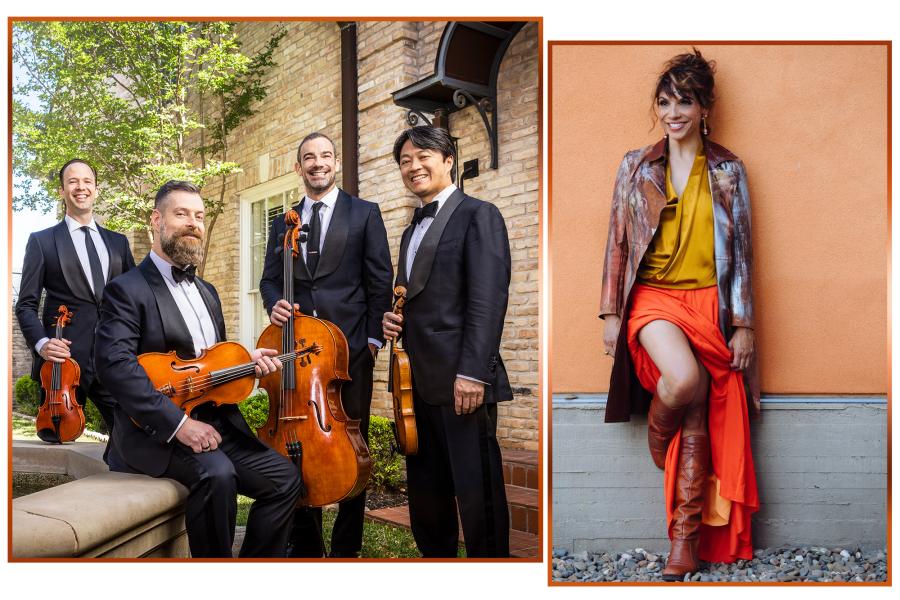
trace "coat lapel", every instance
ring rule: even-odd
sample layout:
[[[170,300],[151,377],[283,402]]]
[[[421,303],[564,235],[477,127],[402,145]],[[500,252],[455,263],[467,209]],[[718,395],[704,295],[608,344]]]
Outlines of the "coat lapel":
[[[221,306],[212,292],[209,284],[200,278],[195,278],[195,284],[206,306],[208,312],[216,327],[217,338],[216,342],[221,342],[227,339],[223,312]]]
[[[95,304],[97,300],[92,291],[77,255],[72,239],[65,221],[61,221],[54,229],[54,238],[61,270],[68,286],[74,295]]]
[[[331,216],[323,247],[321,256],[313,279],[322,278],[334,272],[339,265],[345,250],[350,227],[351,211],[351,199],[343,190],[339,190],[338,197]]]
[[[407,288],[407,301],[423,290],[428,280],[434,260],[437,247],[443,233],[453,213],[466,196],[457,189],[446,201],[429,227],[420,244],[414,259]]]
[[[396,279],[395,286],[402,285],[403,287],[407,287],[407,279],[406,258],[408,247],[414,228],[413,226],[409,226],[402,232],[398,261],[397,277]]]
[[[154,294],[160,314],[163,327],[163,335],[166,341],[166,345],[175,349],[179,356],[193,358],[195,350],[190,332],[173,297],[161,274],[148,254],[139,267]]]
[[[123,253],[118,251],[115,247],[115,240],[112,232],[98,225],[98,230],[106,246],[109,261],[106,282],[108,282],[117,275],[122,273],[124,269],[123,258]]]

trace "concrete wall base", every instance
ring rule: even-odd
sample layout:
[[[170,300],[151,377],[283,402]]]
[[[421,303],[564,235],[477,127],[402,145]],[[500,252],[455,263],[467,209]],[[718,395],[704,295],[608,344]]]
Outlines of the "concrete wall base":
[[[751,423],[751,435],[762,509],[753,518],[753,539],[755,548],[807,545],[882,548],[886,545],[887,453],[887,405],[884,398],[808,398],[783,397],[764,399],[762,420]],[[619,551],[639,547],[655,552],[669,550],[664,525],[663,474],[653,464],[647,451],[646,417],[634,417],[630,423],[604,424],[605,397],[554,397],[552,440],[552,492],[553,545],[573,551]]]

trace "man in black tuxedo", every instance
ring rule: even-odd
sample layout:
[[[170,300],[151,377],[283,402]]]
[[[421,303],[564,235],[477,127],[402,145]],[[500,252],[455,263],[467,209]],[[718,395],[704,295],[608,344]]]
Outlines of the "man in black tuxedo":
[[[419,451],[407,459],[410,518],[415,540],[424,557],[456,557],[458,541],[457,506],[468,557],[506,557],[509,553],[509,518],[502,471],[502,459],[496,436],[497,402],[512,399],[512,392],[499,351],[508,298],[511,263],[506,225],[497,207],[464,194],[452,184],[451,172],[456,157],[450,134],[440,128],[414,127],[403,132],[395,142],[394,153],[405,186],[423,202],[401,239],[397,284],[407,288],[403,318],[386,311],[382,325],[386,338],[404,335],[404,346],[410,359]]]
[[[367,442],[374,364],[378,350],[383,344],[380,321],[384,311],[390,309],[393,272],[386,232],[378,205],[352,196],[336,187],[335,176],[340,166],[332,139],[318,132],[306,136],[298,148],[295,170],[304,182],[306,195],[294,209],[309,230],[294,268],[294,303],[303,313],[327,320],[337,325],[348,340],[350,382],[343,385],[341,392],[343,408],[350,418],[360,420],[360,429]],[[284,296],[282,243],[286,227],[282,214],[273,220],[269,235],[263,274],[259,286],[263,302],[273,324],[284,325],[292,306]],[[341,502],[332,533],[330,556],[346,558],[359,556],[362,542],[365,496],[365,490],[354,498]],[[291,539],[290,557],[322,557],[324,546],[321,537],[321,509],[300,509],[297,514]]]
[[[65,203],[66,213],[64,220],[52,227],[31,234],[28,240],[23,265],[19,296],[15,309],[20,326],[33,355],[32,379],[40,382],[40,370],[45,361],[62,362],[71,356],[80,366],[80,382],[76,394],[79,404],[84,405],[88,396],[99,410],[109,431],[113,431],[114,399],[96,377],[93,362],[94,332],[106,283],[135,265],[127,239],[122,235],[99,226],[93,219],[93,205],[98,193],[95,169],[84,160],[72,158],[59,171],[59,193]],[[60,305],[65,305],[74,315],[63,333],[64,340],[55,339],[55,325]],[[45,441],[55,441],[55,432],[38,432]],[[42,290],[47,291],[41,318],[38,314]]]
[[[256,498],[249,513],[246,535],[240,553],[240,557],[284,557],[288,527],[301,490],[299,471],[293,464],[257,439],[248,427],[236,405],[203,404],[187,415],[155,388],[136,358],[142,353],[175,351],[183,358],[194,358],[211,345],[225,340],[225,324],[216,288],[193,274],[202,254],[204,204],[197,187],[185,181],[169,181],[159,189],[152,215],[153,249],[138,267],[111,282],[106,288],[98,326],[95,358],[99,377],[117,395],[117,426],[111,440],[110,465],[112,470],[143,473],[156,477],[170,477],[189,488],[185,519],[191,553],[194,558],[231,558],[237,510],[236,493]],[[259,377],[281,368],[275,350],[264,349],[251,352]]]

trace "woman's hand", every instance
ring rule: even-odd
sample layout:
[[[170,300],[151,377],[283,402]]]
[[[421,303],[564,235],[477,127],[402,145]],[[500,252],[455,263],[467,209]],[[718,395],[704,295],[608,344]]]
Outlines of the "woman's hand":
[[[621,323],[620,318],[616,315],[610,314],[604,316],[604,338],[603,342],[606,355],[614,356],[615,354]]]
[[[736,327],[728,345],[732,352],[732,360],[730,366],[732,370],[744,370],[749,367],[755,352],[755,336],[753,330],[745,327]]]

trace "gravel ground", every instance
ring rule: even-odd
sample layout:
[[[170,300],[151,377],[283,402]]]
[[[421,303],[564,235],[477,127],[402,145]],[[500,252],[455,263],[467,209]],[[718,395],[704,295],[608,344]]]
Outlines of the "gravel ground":
[[[864,551],[858,548],[830,548],[805,546],[798,548],[771,548],[755,550],[753,560],[740,560],[734,563],[701,563],[700,571],[686,576],[684,581],[719,582],[856,582],[887,581],[886,550]],[[566,549],[553,548],[553,581],[594,582],[620,581],[641,582],[662,581],[661,573],[668,554],[655,554],[639,548],[620,553],[603,553],[595,554],[585,551],[572,555]]]

